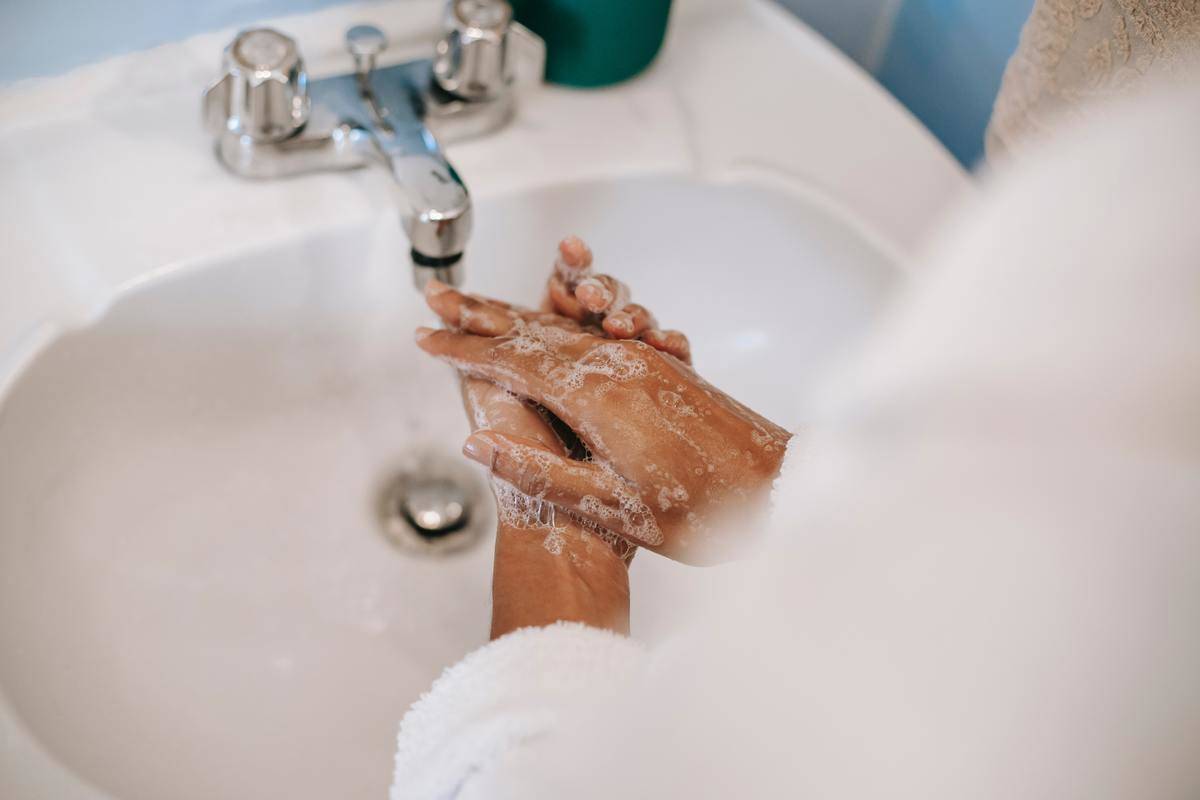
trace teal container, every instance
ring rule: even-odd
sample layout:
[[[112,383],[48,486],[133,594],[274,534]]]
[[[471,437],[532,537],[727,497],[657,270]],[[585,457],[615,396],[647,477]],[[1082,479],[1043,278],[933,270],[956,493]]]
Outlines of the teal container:
[[[615,84],[633,77],[648,67],[660,49],[666,32],[671,0],[511,0],[516,19],[543,38],[547,45],[546,79],[551,82],[576,87],[597,87]]]

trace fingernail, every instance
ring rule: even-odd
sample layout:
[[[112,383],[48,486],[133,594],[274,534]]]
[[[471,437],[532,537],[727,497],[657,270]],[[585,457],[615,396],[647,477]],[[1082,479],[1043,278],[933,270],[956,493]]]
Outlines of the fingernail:
[[[494,444],[487,438],[476,433],[471,435],[465,442],[462,449],[463,454],[468,458],[491,469],[496,450]]]
[[[613,293],[602,282],[595,278],[588,278],[578,284],[576,291],[576,298],[590,311],[594,313],[600,313],[609,307],[613,300]]]
[[[435,278],[430,278],[425,285],[425,292],[426,296],[436,296],[451,290],[452,287]]]
[[[607,317],[604,321],[603,327],[612,335],[620,337],[628,337],[632,336],[634,329],[634,321],[631,315],[625,312],[615,312]]]
[[[417,328],[414,335],[415,341],[419,343],[427,338],[436,332],[436,329],[422,326]]]
[[[573,235],[565,238],[559,244],[560,257],[564,265],[573,269],[580,269],[590,266],[592,259],[591,249],[578,237]]]

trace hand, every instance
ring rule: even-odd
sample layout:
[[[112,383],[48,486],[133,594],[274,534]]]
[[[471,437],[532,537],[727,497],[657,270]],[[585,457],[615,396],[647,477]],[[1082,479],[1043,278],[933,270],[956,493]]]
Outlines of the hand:
[[[627,566],[637,549],[616,535],[537,498],[531,497],[499,478],[492,479],[499,517],[493,579],[492,639],[521,627],[545,625],[567,619],[627,634],[629,626],[629,592]],[[510,319],[535,319],[570,330],[600,331],[612,326],[615,336],[642,336],[684,359],[689,357],[688,339],[679,333],[652,330],[653,319],[645,309],[615,302],[597,303],[585,283],[590,276],[591,252],[579,239],[571,237],[559,244],[560,255],[550,282],[548,306],[566,311],[570,319],[520,310],[493,301],[489,307],[506,312]],[[568,455],[579,443],[569,431],[556,431],[549,413],[487,381],[466,377],[463,381],[463,400],[473,430],[485,428],[536,441],[543,447]],[[455,303],[455,325],[471,320],[471,297]],[[437,307],[448,286],[432,281],[426,290],[430,305]],[[618,287],[626,298],[629,290],[606,276],[597,276],[604,285]],[[575,299],[575,290],[583,282],[580,293],[587,305]],[[488,315],[476,319],[475,326],[487,325]]]
[[[560,242],[558,259],[547,287],[549,308],[560,315],[578,322],[598,324],[603,332],[615,339],[641,339],[657,349],[675,356],[686,363],[690,363],[690,345],[686,337],[678,331],[664,331],[657,328],[655,318],[645,307],[629,302],[630,292],[624,284],[610,276],[592,273],[593,256],[586,244],[577,237],[569,237]]]
[[[574,621],[627,634],[629,629],[629,588],[627,566],[636,549],[613,535],[533,497],[529,497],[502,479],[493,478],[493,491],[497,501],[498,523],[493,579],[493,603],[491,633],[493,639],[522,627],[548,625],[560,620]],[[484,427],[524,438],[566,456],[568,452],[550,422],[534,406],[487,381],[468,377],[463,379],[463,399],[473,430]]]
[[[570,331],[585,331],[618,339],[638,339],[687,363],[691,361],[690,342],[680,331],[659,329],[653,316],[645,307],[629,302],[629,290],[625,285],[611,276],[592,273],[593,256],[586,244],[577,237],[568,237],[559,243],[559,256],[547,287],[547,298],[542,312],[524,309],[493,299],[479,298],[457,292],[442,297],[451,287],[435,279],[427,282],[425,292],[427,303],[451,327],[487,336],[502,335],[518,323],[537,323]]]
[[[572,460],[535,439],[499,430],[479,430],[468,439],[463,451],[528,496],[539,497],[643,546],[686,563],[711,563],[731,557],[748,541],[753,526],[744,515],[761,503],[781,463],[790,434],[706,383],[684,362],[639,340],[611,341],[558,316],[514,311],[508,306],[440,287],[429,299],[431,307],[448,323],[465,331],[419,329],[416,340],[422,349],[451,363],[466,375],[491,381],[517,395],[538,402],[569,426],[595,457],[594,462]]]

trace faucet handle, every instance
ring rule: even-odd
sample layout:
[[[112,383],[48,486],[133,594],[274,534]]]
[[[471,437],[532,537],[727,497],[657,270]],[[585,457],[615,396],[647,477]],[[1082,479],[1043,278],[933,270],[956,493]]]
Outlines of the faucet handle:
[[[507,39],[512,20],[512,9],[507,0],[449,0],[446,11],[446,34],[436,47],[433,65],[434,78],[442,90],[465,100],[476,101],[493,99],[502,93],[512,81],[511,63],[507,53]]]
[[[307,92],[307,77],[297,45],[293,39],[273,29],[259,28],[240,32],[225,50],[222,76],[206,90],[204,98],[206,121],[216,135],[227,131],[248,136],[259,143],[283,140],[303,127],[308,118],[310,103]]]

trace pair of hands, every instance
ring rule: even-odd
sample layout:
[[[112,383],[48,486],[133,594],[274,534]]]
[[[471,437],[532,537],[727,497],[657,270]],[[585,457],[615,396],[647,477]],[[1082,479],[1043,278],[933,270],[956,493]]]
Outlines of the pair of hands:
[[[494,580],[493,637],[517,627],[570,619],[622,631],[628,630],[628,564],[635,544],[689,564],[713,563],[731,558],[749,540],[744,511],[761,501],[781,463],[790,434],[703,381],[691,368],[688,340],[679,332],[659,330],[647,309],[628,303],[628,289],[610,276],[591,274],[591,254],[580,240],[565,239],[549,287],[549,312],[522,310],[497,301],[466,295],[434,282],[425,291],[428,303],[450,329],[417,331],[419,347],[453,365],[464,375],[464,400],[474,430],[463,452],[491,469],[500,517]],[[738,512],[744,524],[740,530],[727,523]]]

